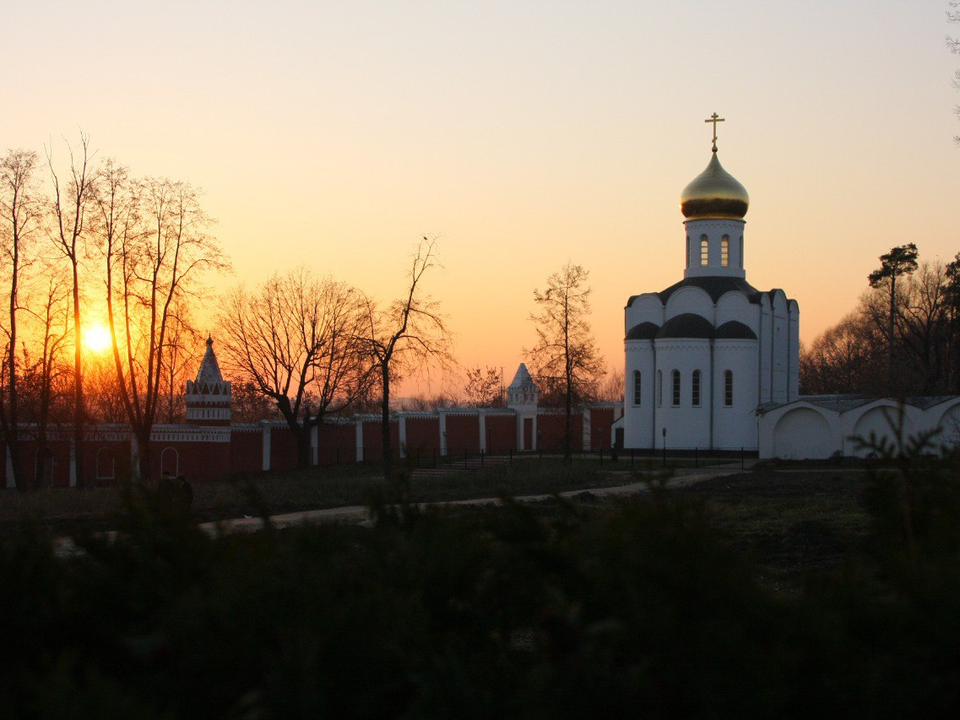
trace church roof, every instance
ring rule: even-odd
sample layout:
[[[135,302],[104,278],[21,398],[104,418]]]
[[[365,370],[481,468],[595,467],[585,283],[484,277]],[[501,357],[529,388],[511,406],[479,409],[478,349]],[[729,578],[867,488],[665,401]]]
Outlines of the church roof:
[[[756,340],[757,337],[753,330],[743,323],[736,321],[728,321],[717,328],[714,332],[714,339],[749,339]]]
[[[665,323],[662,328],[651,322],[643,322],[630,329],[624,339],[629,340],[647,340],[671,338],[731,339],[745,339],[756,340],[758,336],[746,325],[737,321],[729,321],[714,330],[710,321],[699,315],[692,313],[686,313],[674,317]]]
[[[660,327],[651,322],[643,322],[631,328],[626,335],[625,340],[649,340],[655,338]]]
[[[752,286],[743,278],[723,276],[703,276],[686,278],[657,293],[662,303],[666,304],[667,301],[672,294],[683,287],[697,287],[708,293],[715,304],[724,293],[731,291],[743,292],[751,303],[759,304],[762,293]]]
[[[196,385],[200,386],[204,383],[221,383],[223,379],[218,363],[217,359],[212,347],[213,343],[212,337],[208,337],[206,343],[207,347],[196,377]]]
[[[656,334],[656,339],[675,338],[693,338],[710,339],[713,335],[713,326],[705,317],[691,313],[685,313],[676,316],[667,321]]]
[[[743,218],[749,206],[749,196],[744,186],[725,170],[720,163],[714,146],[713,154],[706,169],[685,187],[681,195],[680,207],[683,214],[687,219],[717,218]]]
[[[519,366],[514,378],[508,388],[516,389],[535,384],[524,362],[519,365]]]

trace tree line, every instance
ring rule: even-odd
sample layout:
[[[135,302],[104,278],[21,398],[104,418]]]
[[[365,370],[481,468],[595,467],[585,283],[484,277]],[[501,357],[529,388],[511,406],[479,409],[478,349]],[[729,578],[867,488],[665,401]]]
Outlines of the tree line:
[[[880,266],[867,277],[867,285],[855,309],[817,338],[801,355],[801,390],[802,394],[851,393],[875,396],[939,395],[960,393],[960,253],[950,262],[920,260],[916,243],[896,246],[880,257]]]
[[[42,157],[31,150],[10,150],[0,158],[0,249],[6,261],[0,273],[4,309],[0,322],[4,342],[0,376],[0,425],[17,489],[29,489],[41,482],[42,464],[37,462],[33,473],[26,474],[27,459],[21,456],[23,441],[30,439],[46,449],[53,428],[68,422],[72,427],[77,482],[86,481],[83,450],[89,425],[102,420],[127,422],[135,435],[141,473],[149,469],[149,436],[163,409],[170,415],[187,367],[194,361],[195,334],[191,315],[201,273],[229,267],[210,229],[212,221],[202,208],[199,192],[188,183],[161,178],[133,177],[125,166],[111,159],[97,161],[86,135],[74,145],[67,144],[63,163],[49,147]],[[84,333],[95,326],[90,317],[101,312],[110,337],[108,355],[93,362],[84,349]]]
[[[137,177],[115,159],[99,159],[83,134],[59,159],[50,147],[41,155],[31,150],[9,150],[0,159],[0,248],[5,260],[0,271],[2,358],[0,365],[0,428],[17,488],[25,491],[42,483],[42,464],[21,455],[27,441],[42,452],[55,434],[71,431],[77,482],[82,486],[89,476],[83,465],[88,430],[96,423],[125,423],[132,429],[138,458],[134,472],[149,479],[151,464],[149,440],[155,423],[185,420],[183,387],[198,365],[203,344],[197,321],[206,295],[205,277],[230,270],[230,261],[211,231],[214,223],[202,206],[200,192],[188,183],[163,178]],[[410,254],[404,295],[385,304],[344,282],[301,268],[277,274],[252,289],[242,284],[219,299],[215,316],[199,318],[217,329],[217,349],[232,385],[235,421],[283,418],[296,439],[299,465],[309,465],[311,430],[330,416],[350,411],[379,411],[383,417],[383,470],[389,475],[393,454],[388,421],[393,389],[406,374],[437,370],[446,374],[465,370],[464,386],[436,400],[491,408],[505,403],[502,370],[460,367],[454,359],[448,321],[438,301],[425,292],[425,278],[439,266],[437,238],[423,237]],[[545,292],[534,291],[538,343],[526,353],[543,392],[543,404],[566,407],[568,419],[575,404],[605,395],[618,397],[617,378],[601,386],[604,369],[589,328],[588,271],[570,264],[550,277]],[[99,314],[107,336],[103,353],[85,352],[85,334],[97,327]]]

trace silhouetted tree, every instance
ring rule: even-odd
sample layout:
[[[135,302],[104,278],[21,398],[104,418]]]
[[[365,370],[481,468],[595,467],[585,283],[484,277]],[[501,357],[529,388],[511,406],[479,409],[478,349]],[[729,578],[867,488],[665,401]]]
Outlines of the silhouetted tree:
[[[125,412],[136,439],[139,477],[150,479],[150,437],[162,400],[162,375],[169,362],[170,340],[184,320],[176,311],[180,304],[194,298],[199,275],[205,271],[224,270],[229,267],[214,238],[206,233],[212,221],[201,208],[198,192],[186,183],[150,178],[137,182],[129,179],[125,168],[109,163],[105,168],[97,197],[97,230],[103,253],[107,309],[118,388]]]
[[[503,388],[502,373],[498,368],[488,367],[483,370],[479,367],[466,369],[466,381],[464,387],[466,402],[472,407],[502,407],[503,401]]]
[[[0,369],[0,387],[3,391],[0,400],[0,427],[10,459],[16,487],[21,491],[29,489],[29,484],[23,473],[20,449],[19,366],[17,351],[21,305],[20,298],[24,267],[28,264],[27,249],[39,227],[41,214],[35,185],[36,153],[23,150],[10,150],[0,161],[0,241],[4,258],[5,284],[4,288],[7,304],[5,322],[1,324],[5,337],[4,357]]]
[[[342,412],[356,404],[364,395],[370,376],[370,365],[362,335],[365,306],[362,294],[344,283],[327,278],[319,279],[303,268],[284,275],[276,275],[254,292],[238,289],[228,296],[218,322],[221,332],[224,359],[250,387],[273,402],[296,439],[298,467],[311,465],[311,439],[313,428],[321,424],[327,415]]]
[[[436,238],[423,237],[414,253],[408,275],[407,293],[383,309],[375,301],[367,299],[363,337],[367,352],[380,379],[381,392],[382,456],[384,479],[389,480],[392,474],[392,442],[390,432],[390,404],[391,382],[398,369],[413,366],[422,371],[427,371],[432,363],[445,369],[452,362],[449,351],[450,337],[445,318],[440,311],[439,302],[422,293],[422,283],[425,272],[439,265],[436,258]]]
[[[74,414],[73,418],[74,442],[73,452],[78,487],[87,481],[83,470],[84,458],[84,427],[86,416],[84,404],[80,262],[83,255],[87,213],[91,205],[95,186],[96,173],[91,164],[88,136],[81,135],[77,154],[73,148],[68,148],[70,160],[66,183],[62,183],[53,161],[52,150],[48,149],[47,158],[52,184],[51,212],[53,217],[51,236],[57,249],[68,262],[71,280],[74,347]]]
[[[895,334],[897,313],[897,281],[900,276],[912,274],[917,268],[917,260],[918,254],[917,247],[913,242],[905,245],[892,248],[890,252],[880,256],[881,267],[869,274],[868,279],[871,288],[885,288],[888,294],[889,306],[887,330],[888,364],[888,385],[892,388],[894,384],[894,375],[896,338]]]
[[[530,315],[536,327],[537,344],[525,353],[529,358],[535,379],[542,388],[556,387],[563,392],[565,414],[564,456],[567,461],[571,456],[572,427],[571,423],[573,404],[593,398],[604,367],[593,337],[588,319],[591,310],[589,302],[590,288],[587,284],[590,273],[581,266],[567,263],[560,271],[549,276],[545,291],[534,290],[534,299],[540,310]]]

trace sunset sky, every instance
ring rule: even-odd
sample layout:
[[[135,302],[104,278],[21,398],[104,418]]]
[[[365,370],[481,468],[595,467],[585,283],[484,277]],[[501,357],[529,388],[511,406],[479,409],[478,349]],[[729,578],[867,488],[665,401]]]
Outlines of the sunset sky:
[[[682,278],[684,255],[679,192],[710,160],[710,127],[702,121],[715,111],[727,120],[719,126],[720,160],[751,194],[745,238],[747,280],[760,289],[781,287],[801,304],[801,338],[808,343],[852,309],[880,255],[894,245],[916,241],[923,259],[951,260],[960,248],[960,125],[952,112],[960,97],[951,84],[960,57],[949,54],[944,37],[960,31],[946,23],[947,0],[503,1],[177,2],[37,0],[5,4],[0,55],[4,92],[0,123],[0,148],[61,149],[82,127],[101,157],[116,157],[138,175],[170,176],[200,187],[236,274],[216,284],[254,283],[300,264],[345,280],[386,301],[401,292],[410,252],[421,235],[439,236],[443,269],[427,279],[427,289],[441,301],[456,334],[455,354],[465,366],[503,366],[508,381],[534,339],[532,291],[569,260],[591,270],[594,333],[610,366],[622,366],[623,307],[629,295],[662,289]]]

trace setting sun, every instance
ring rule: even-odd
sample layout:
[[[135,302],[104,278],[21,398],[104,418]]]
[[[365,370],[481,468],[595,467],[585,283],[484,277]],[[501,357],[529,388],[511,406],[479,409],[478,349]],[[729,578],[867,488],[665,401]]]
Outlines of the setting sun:
[[[111,346],[111,337],[109,329],[101,325],[88,328],[84,331],[83,343],[86,349],[97,354],[104,351]]]

